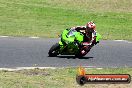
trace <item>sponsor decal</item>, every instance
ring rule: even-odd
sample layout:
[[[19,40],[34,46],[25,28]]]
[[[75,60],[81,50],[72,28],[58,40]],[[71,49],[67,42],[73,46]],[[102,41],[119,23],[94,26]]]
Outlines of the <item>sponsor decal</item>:
[[[92,83],[102,83],[100,84],[105,83],[113,83],[111,84],[115,83],[113,84],[118,83],[130,83],[131,81],[131,76],[128,74],[86,74],[85,69],[80,66],[78,70],[79,70],[77,76],[76,75],[76,80],[78,84],[83,85],[87,83],[89,84]]]

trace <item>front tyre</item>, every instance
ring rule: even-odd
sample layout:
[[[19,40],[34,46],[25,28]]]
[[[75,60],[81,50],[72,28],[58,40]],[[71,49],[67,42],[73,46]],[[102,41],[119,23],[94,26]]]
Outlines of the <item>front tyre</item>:
[[[59,43],[57,43],[53,45],[50,49],[48,53],[49,55],[49,57],[54,57],[58,55],[58,53],[59,55],[58,50],[60,46]]]

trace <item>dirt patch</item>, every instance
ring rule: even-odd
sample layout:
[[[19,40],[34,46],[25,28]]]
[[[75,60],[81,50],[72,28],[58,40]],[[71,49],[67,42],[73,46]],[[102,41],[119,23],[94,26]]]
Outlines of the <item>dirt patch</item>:
[[[16,73],[19,73],[32,76],[49,76],[51,74],[49,73],[48,72],[44,70],[39,70],[38,68],[34,68],[36,69],[26,70],[16,71]]]

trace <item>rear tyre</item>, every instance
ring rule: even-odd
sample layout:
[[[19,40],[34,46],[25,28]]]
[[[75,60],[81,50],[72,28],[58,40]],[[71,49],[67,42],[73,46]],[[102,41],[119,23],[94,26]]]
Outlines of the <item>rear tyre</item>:
[[[49,55],[49,57],[54,57],[58,55],[59,53],[58,54],[59,47],[60,49],[59,43],[57,43],[53,45],[50,49],[48,53]]]
[[[83,57],[84,56],[90,51],[91,47],[89,46],[85,46],[81,48],[79,52],[74,56],[78,57]]]

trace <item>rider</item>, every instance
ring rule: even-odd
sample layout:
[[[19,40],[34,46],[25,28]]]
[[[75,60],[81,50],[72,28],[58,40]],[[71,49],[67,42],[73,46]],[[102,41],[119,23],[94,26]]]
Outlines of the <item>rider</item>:
[[[69,29],[65,29],[69,31],[70,30],[79,32],[83,34],[84,36],[84,37],[83,40],[84,38],[83,43],[84,43],[88,44],[92,46],[97,44],[98,43],[100,42],[96,42],[96,28],[95,30],[96,26],[95,23],[91,21],[92,22],[88,22],[85,26],[79,26],[73,27]],[[62,36],[62,42],[63,40],[66,44],[66,41],[68,41],[68,38],[66,37],[63,38]]]

